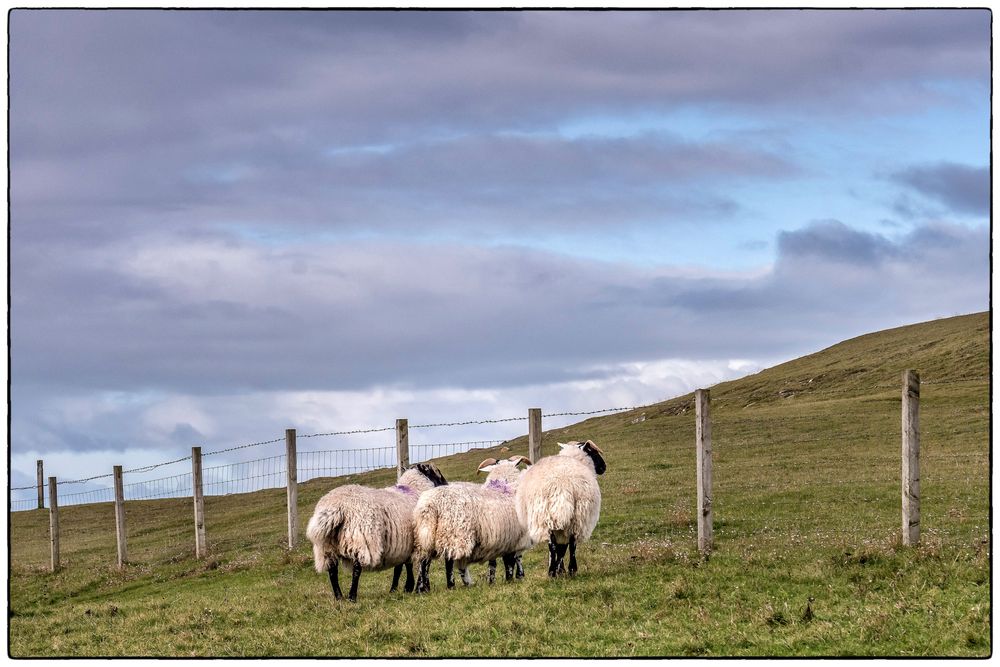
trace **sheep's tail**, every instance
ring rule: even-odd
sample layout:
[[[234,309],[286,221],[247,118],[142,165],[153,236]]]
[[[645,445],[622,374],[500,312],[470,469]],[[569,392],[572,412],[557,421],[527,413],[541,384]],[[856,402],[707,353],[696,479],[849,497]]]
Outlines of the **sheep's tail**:
[[[419,562],[420,560],[433,557],[437,535],[438,519],[438,511],[433,503],[418,503],[414,513],[414,561]]]
[[[335,552],[335,544],[338,532],[344,521],[344,517],[340,507],[333,506],[315,511],[308,523],[306,533],[313,545],[315,567],[318,573],[325,573],[333,561],[337,556]]]

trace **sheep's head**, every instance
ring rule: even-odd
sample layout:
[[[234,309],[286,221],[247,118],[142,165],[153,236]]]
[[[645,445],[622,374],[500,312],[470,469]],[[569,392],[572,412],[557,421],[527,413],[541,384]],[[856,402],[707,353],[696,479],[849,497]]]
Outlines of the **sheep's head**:
[[[447,481],[435,465],[431,463],[418,463],[410,468],[411,470],[415,470],[421,474],[435,486],[447,485]]]
[[[477,472],[484,472],[488,473],[493,470],[502,465],[513,465],[515,468],[524,462],[528,466],[532,465],[530,459],[522,455],[514,455],[504,459],[498,460],[494,458],[489,458],[480,463]]]
[[[572,447],[579,449],[590,457],[593,463],[596,475],[602,475],[606,470],[606,464],[604,460],[602,450],[592,441],[589,440],[585,442],[558,443],[561,449]]]
[[[514,455],[506,459],[497,460],[492,458],[484,460],[479,466],[478,471],[488,473],[486,481],[484,485],[488,488],[493,488],[508,493],[512,493],[518,482],[522,472],[518,466],[522,463],[531,463],[525,456]]]

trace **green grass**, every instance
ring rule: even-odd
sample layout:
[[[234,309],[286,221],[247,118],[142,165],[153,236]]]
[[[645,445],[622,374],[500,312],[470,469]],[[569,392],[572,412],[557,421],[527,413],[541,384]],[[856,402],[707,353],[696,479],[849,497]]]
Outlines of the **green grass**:
[[[432,567],[432,593],[421,597],[388,592],[390,572],[363,575],[358,604],[334,602],[325,576],[315,573],[307,540],[292,552],[284,548],[284,490],[205,499],[210,557],[194,560],[190,500],[142,501],[128,504],[130,560],[123,572],[114,568],[114,522],[110,506],[80,506],[61,509],[63,569],[47,573],[47,511],[11,514],[9,651],[12,656],[649,656],[987,656],[991,654],[989,516],[989,337],[987,313],[881,331],[712,389],[715,549],[707,562],[696,553],[693,400],[690,394],[641,411],[599,417],[544,434],[544,454],[556,452],[556,441],[593,438],[607,454],[608,472],[601,479],[604,501],[600,522],[590,542],[579,547],[580,573],[575,579],[547,580],[544,544],[525,554],[526,580],[488,587],[479,580],[485,568],[474,565],[474,587],[445,591],[441,564]],[[922,544],[916,548],[900,547],[900,373],[907,367],[921,372]],[[495,447],[441,459],[440,468],[449,479],[472,479],[477,462],[500,451]],[[299,517],[303,529],[317,498],[342,480],[320,479],[299,485]],[[381,486],[394,481],[392,470],[351,476],[351,481]],[[526,453],[525,437],[508,443],[514,453]]]

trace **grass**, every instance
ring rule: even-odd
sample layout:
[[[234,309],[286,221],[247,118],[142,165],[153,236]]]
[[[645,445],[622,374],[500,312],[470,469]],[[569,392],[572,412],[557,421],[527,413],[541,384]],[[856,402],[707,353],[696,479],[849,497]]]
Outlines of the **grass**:
[[[304,526],[318,497],[344,478],[313,480],[299,486],[299,512],[304,544],[289,552],[284,546],[284,490],[205,498],[210,557],[194,560],[191,500],[142,501],[128,504],[130,564],[120,572],[114,566],[113,511],[104,505],[61,508],[63,569],[47,573],[47,511],[18,512],[10,515],[10,656],[950,656],[986,657],[991,654],[991,585],[989,455],[989,322],[984,313],[878,332],[712,389],[715,551],[707,561],[696,553],[693,400],[691,394],[639,411],[600,417],[544,434],[544,454],[556,452],[556,441],[591,438],[605,450],[609,470],[601,479],[604,502],[596,533],[578,551],[581,570],[576,579],[547,580],[544,544],[525,554],[526,580],[489,587],[480,581],[484,567],[474,566],[475,586],[447,592],[439,563],[432,570],[432,593],[420,597],[388,592],[390,572],[364,574],[358,604],[334,603],[326,578],[314,572]],[[907,367],[921,372],[922,542],[917,548],[900,547],[900,373]],[[448,479],[471,479],[479,461],[500,451],[491,447],[439,460]],[[395,480],[391,470],[351,476],[351,481],[383,486]],[[526,453],[525,437],[508,443],[514,453]]]

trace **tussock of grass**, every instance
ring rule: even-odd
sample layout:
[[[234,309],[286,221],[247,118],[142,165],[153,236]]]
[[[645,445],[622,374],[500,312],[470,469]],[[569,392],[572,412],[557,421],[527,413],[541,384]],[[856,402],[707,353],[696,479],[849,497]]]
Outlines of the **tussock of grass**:
[[[871,334],[736,381],[712,387],[715,550],[707,562],[696,552],[693,406],[690,394],[637,412],[595,418],[545,434],[543,453],[555,453],[557,440],[594,438],[608,455],[609,471],[601,480],[605,506],[592,540],[579,548],[580,574],[574,579],[547,580],[544,546],[525,554],[526,580],[485,586],[482,567],[474,567],[475,586],[447,592],[440,564],[432,570],[432,593],[421,597],[388,592],[390,572],[363,575],[358,605],[334,602],[325,576],[315,573],[303,528],[318,497],[346,478],[314,480],[299,486],[301,546],[285,550],[284,490],[206,499],[209,558],[194,560],[190,500],[143,501],[128,504],[131,563],[123,570],[114,569],[113,515],[107,505],[62,508],[63,570],[47,573],[47,512],[22,512],[11,515],[10,653],[14,657],[51,655],[278,656],[669,656],[896,655],[985,656],[990,654],[988,319],[984,313]],[[915,367],[922,375],[922,544],[914,549],[899,545],[899,438],[900,372]],[[477,462],[500,451],[494,448],[444,458],[439,465],[448,479],[473,479]],[[351,482],[383,486],[395,480],[392,470],[350,476]],[[525,437],[507,444],[513,453],[526,453]]]

